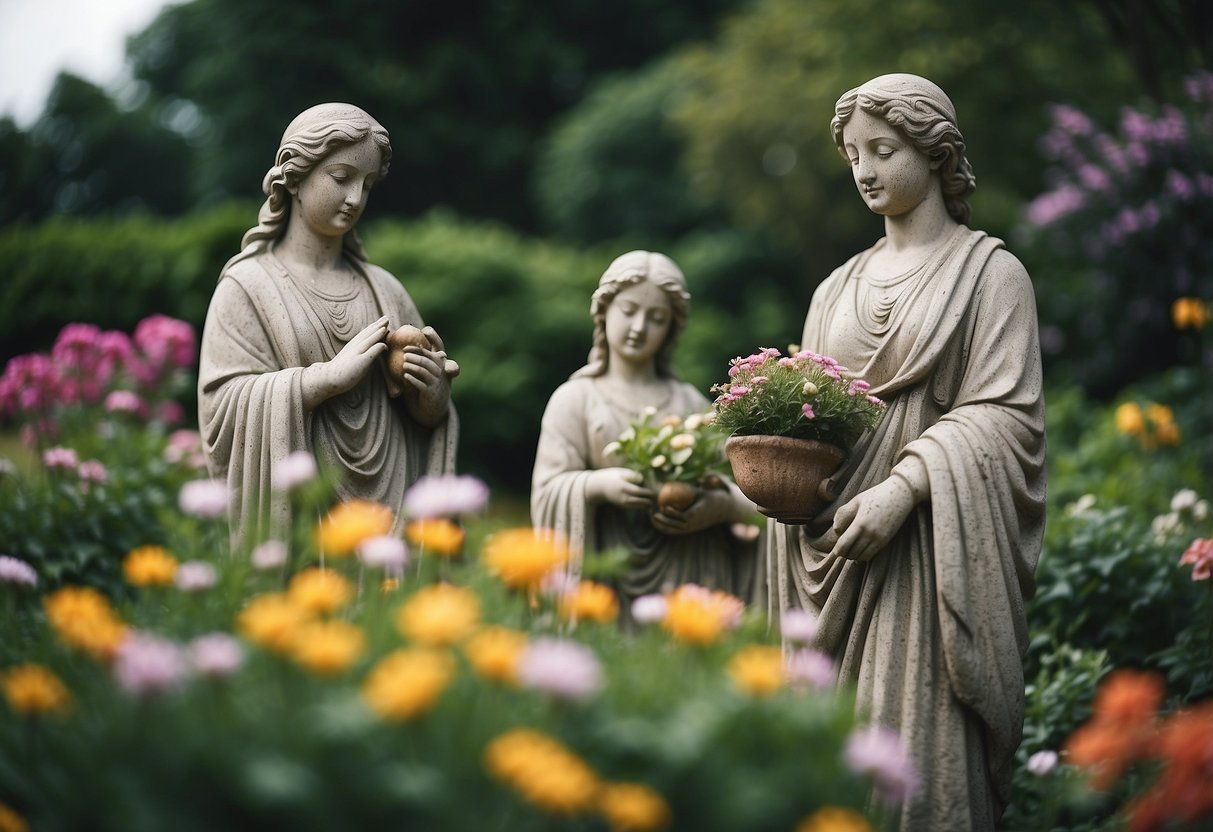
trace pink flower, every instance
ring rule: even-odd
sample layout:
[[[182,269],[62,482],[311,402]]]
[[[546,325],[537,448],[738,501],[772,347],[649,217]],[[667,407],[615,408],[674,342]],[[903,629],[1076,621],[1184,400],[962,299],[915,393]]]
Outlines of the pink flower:
[[[650,594],[638,597],[632,602],[631,609],[632,618],[639,624],[656,624],[665,618],[668,606],[665,596],[657,594]]]
[[[37,574],[31,565],[24,561],[7,555],[0,555],[0,583],[35,587],[38,582]]]
[[[918,777],[896,731],[880,726],[870,726],[855,729],[847,740],[843,754],[845,763],[856,773],[873,777],[877,794],[890,804],[898,804],[903,802],[919,788]]]
[[[834,660],[827,655],[817,650],[796,650],[789,653],[785,660],[785,671],[790,683],[794,686],[806,685],[818,690],[828,689],[836,682],[837,668]]]
[[[751,387],[744,385],[732,385],[729,389],[729,395],[732,397],[734,401],[745,396],[747,394],[751,392]]]
[[[1049,750],[1043,750],[1032,754],[1027,761],[1026,768],[1033,776],[1041,777],[1053,771],[1057,766],[1059,759],[1057,752]]]
[[[281,490],[290,491],[314,479],[317,474],[317,464],[312,454],[306,451],[300,450],[291,453],[273,465],[271,474],[274,486]]]
[[[868,395],[864,398],[871,404],[884,407],[885,403],[884,401],[877,397],[872,395]]]
[[[554,569],[546,574],[540,582],[539,590],[544,596],[554,598],[562,598],[575,590],[579,584],[579,579],[561,569]]]
[[[195,671],[202,675],[214,678],[226,677],[231,675],[240,668],[244,660],[244,649],[238,639],[224,632],[214,632],[194,638],[187,647],[188,658]]]
[[[391,536],[376,536],[364,540],[357,546],[357,554],[360,560],[368,566],[381,568],[387,571],[397,573],[405,567],[409,558],[408,548],[404,540]]]
[[[133,336],[134,342],[155,368],[167,367],[184,368],[192,366],[197,357],[197,346],[194,328],[189,323],[162,315],[153,315],[137,323]]]
[[[867,393],[871,386],[870,383],[862,379],[855,379],[850,382],[848,389],[848,394],[852,396],[856,396]]]
[[[804,645],[812,641],[818,630],[818,622],[817,617],[801,609],[788,609],[783,612],[780,621],[780,630],[786,640]]]
[[[100,483],[105,482],[108,478],[108,471],[100,461],[94,459],[84,461],[79,464],[77,471],[80,478],[87,482],[95,482]]]
[[[177,430],[170,434],[163,454],[166,461],[173,463],[178,463],[184,460],[190,455],[198,452],[201,448],[201,435],[195,430]]]
[[[471,476],[446,475],[421,477],[405,494],[404,508],[406,513],[411,518],[428,518],[457,516],[478,512],[487,505],[489,494],[487,486],[480,480]]]
[[[217,571],[213,565],[204,561],[192,560],[179,564],[174,576],[174,582],[177,588],[186,592],[194,592],[212,588],[217,582]]]
[[[738,522],[731,525],[730,530],[733,536],[740,541],[749,542],[757,540],[761,533],[761,528],[756,524]]]
[[[188,666],[183,650],[176,643],[147,632],[131,631],[122,640],[115,654],[113,665],[113,672],[120,686],[129,693],[140,696],[167,692],[180,686],[188,670]]]
[[[1198,538],[1192,542],[1179,561],[1179,565],[1193,565],[1192,580],[1208,580],[1213,573],[1213,539]]]
[[[217,518],[225,515],[228,509],[229,491],[226,481],[219,479],[205,479],[188,482],[181,487],[178,500],[179,506],[184,513],[201,518]]]
[[[156,415],[159,420],[166,425],[172,425],[181,423],[185,416],[184,409],[177,401],[165,401],[158,406]]]
[[[76,469],[79,463],[77,454],[73,449],[64,447],[53,447],[46,450],[43,454],[43,463],[49,469],[53,469],[60,468],[66,470],[72,470]]]
[[[289,552],[286,544],[282,541],[270,539],[260,544],[253,549],[250,556],[252,566],[259,571],[269,571],[283,566],[287,561]]]
[[[574,700],[584,700],[595,694],[602,686],[602,666],[592,650],[581,643],[565,639],[546,637],[535,640],[524,649],[518,660],[517,673],[520,682],[524,687],[540,691],[561,699]]]
[[[802,411],[805,418],[810,420],[814,419],[816,415],[813,408],[810,403],[806,403],[802,405]]]
[[[135,415],[142,415],[146,409],[146,404],[138,394],[127,390],[117,390],[108,394],[105,400],[105,408],[108,413],[129,413]]]

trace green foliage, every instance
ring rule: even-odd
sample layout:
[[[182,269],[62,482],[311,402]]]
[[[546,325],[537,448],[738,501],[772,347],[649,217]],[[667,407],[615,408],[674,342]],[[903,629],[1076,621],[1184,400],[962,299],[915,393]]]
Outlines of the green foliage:
[[[652,421],[653,414],[645,412],[637,422],[632,423],[616,441],[608,445],[604,452],[620,464],[644,475],[647,486],[654,489],[666,482],[699,483],[707,474],[727,472],[728,464],[722,449],[726,435],[713,424],[710,413],[689,415],[685,420],[677,416],[668,416],[656,423]]]

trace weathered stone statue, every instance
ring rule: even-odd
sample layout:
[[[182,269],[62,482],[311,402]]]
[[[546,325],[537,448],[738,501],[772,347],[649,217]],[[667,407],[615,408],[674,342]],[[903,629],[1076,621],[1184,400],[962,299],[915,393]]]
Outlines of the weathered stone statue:
[[[686,416],[708,410],[709,402],[698,390],[674,377],[670,367],[671,354],[687,319],[690,296],[684,276],[672,260],[657,252],[631,251],[615,259],[605,271],[591,300],[594,334],[588,362],[552,394],[544,414],[532,480],[531,515],[535,527],[554,530],[568,537],[576,555],[619,547],[631,552],[630,569],[618,582],[625,622],[631,600],[687,581],[749,597],[758,557],[754,545],[736,539],[729,524],[751,517],[755,507],[730,482],[720,489],[704,489],[686,510],[656,510],[654,491],[644,486],[641,474],[615,465],[603,450],[651,407],[659,420],[664,415]]]
[[[1026,646],[1025,600],[1031,596],[1042,539],[1046,487],[1044,418],[1038,330],[1033,288],[1022,264],[995,239],[967,227],[974,179],[952,104],[940,87],[916,75],[896,74],[876,78],[840,97],[831,127],[838,149],[851,163],[856,186],[867,208],[884,217],[884,237],[831,274],[812,296],[801,346],[833,357],[872,383],[871,392],[888,403],[887,413],[867,444],[853,454],[836,501],[809,525],[775,527],[770,552],[772,603],[783,609],[799,607],[820,614],[818,646],[838,658],[842,678],[858,685],[858,707],[875,722],[898,729],[921,774],[921,788],[902,810],[902,830],[993,830],[1008,802],[1014,752],[1020,741],[1024,709],[1022,656]]]
[[[371,190],[388,171],[391,152],[387,131],[364,111],[350,104],[328,103],[307,109],[289,124],[262,187],[267,197],[255,226],[244,235],[241,251],[225,265],[210,304],[202,338],[199,379],[199,419],[211,474],[226,478],[231,488],[233,543],[242,548],[271,533],[281,534],[289,515],[288,502],[271,484],[272,465],[292,452],[304,450],[342,471],[341,497],[374,500],[399,511],[406,488],[423,474],[453,470],[458,425],[450,401],[450,378],[458,368],[447,360],[440,337],[428,326],[429,346],[404,346],[388,377],[388,334],[405,325],[423,326],[418,310],[400,282],[384,270],[368,263],[355,229]]]

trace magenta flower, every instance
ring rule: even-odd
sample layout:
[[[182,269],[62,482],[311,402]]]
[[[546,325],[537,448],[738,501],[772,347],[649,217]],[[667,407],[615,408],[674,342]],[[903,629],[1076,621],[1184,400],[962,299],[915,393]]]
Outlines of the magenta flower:
[[[794,650],[785,656],[785,672],[790,683],[795,687],[806,686],[819,690],[824,690],[834,686],[837,676],[837,668],[833,658],[817,650]]]
[[[78,456],[73,449],[64,447],[53,447],[46,450],[43,454],[43,464],[49,469],[54,469],[75,470],[79,464]]]
[[[290,491],[314,479],[317,474],[317,465],[315,459],[309,452],[301,450],[290,453],[273,465],[271,474],[274,487],[284,491]]]
[[[1027,761],[1026,768],[1033,776],[1041,777],[1050,773],[1057,767],[1059,760],[1057,752],[1049,750],[1043,750],[1032,754]]]
[[[133,340],[152,366],[158,369],[167,367],[184,368],[192,366],[197,357],[197,344],[194,328],[189,323],[162,315],[153,315],[137,323],[133,336]]]
[[[269,571],[283,566],[287,561],[289,552],[286,544],[282,541],[270,539],[260,544],[253,549],[250,556],[251,566],[260,571]]]
[[[786,640],[806,646],[815,636],[818,630],[818,621],[817,617],[801,609],[788,609],[783,612],[780,621],[780,630]]]
[[[139,696],[153,695],[170,691],[180,686],[189,669],[184,652],[176,643],[147,632],[131,631],[123,638],[116,651],[113,663],[113,672],[120,686],[129,693]]]
[[[186,592],[196,592],[214,587],[217,582],[218,576],[215,567],[206,561],[191,560],[180,564],[174,575],[174,582],[177,588]]]
[[[124,390],[117,390],[107,394],[104,407],[108,413],[128,413],[138,416],[142,415],[146,409],[146,405],[141,397],[132,391]]]
[[[853,379],[848,386],[848,391],[849,395],[854,396],[865,394],[869,391],[871,387],[870,383],[862,379]]]
[[[881,726],[858,727],[848,738],[843,754],[844,762],[857,774],[873,777],[877,794],[890,804],[901,804],[920,787],[918,777],[896,731]]]
[[[487,486],[480,480],[472,476],[445,475],[421,477],[405,494],[404,508],[407,515],[414,518],[453,517],[478,512],[487,505],[489,494]]]
[[[810,403],[806,403],[802,405],[802,410],[803,414],[806,419],[814,419],[816,415],[814,410]]]
[[[229,498],[229,491],[226,481],[219,479],[203,479],[189,482],[182,486],[178,499],[179,506],[184,513],[201,518],[216,518],[226,515]]]
[[[185,413],[184,408],[177,401],[165,401],[158,406],[156,412],[156,418],[166,425],[173,425],[178,424],[184,421]]]
[[[37,574],[31,565],[20,559],[5,555],[0,555],[0,583],[33,587],[37,585],[38,581]]]
[[[602,666],[592,650],[579,642],[563,639],[544,637],[531,642],[518,658],[517,675],[523,687],[543,692],[560,699],[573,700],[584,700],[595,694],[602,687]]]
[[[364,540],[357,546],[357,555],[362,562],[368,566],[380,568],[390,572],[398,573],[407,565],[409,558],[408,548],[404,540],[391,536],[376,536]]]
[[[653,624],[662,621],[666,616],[668,605],[666,598],[662,595],[656,594],[649,594],[638,597],[632,602],[631,609],[632,618],[639,624]]]
[[[194,670],[201,675],[216,678],[227,677],[236,672],[243,663],[245,655],[244,649],[239,640],[225,632],[214,632],[197,637],[190,642],[187,648],[188,659]]]
[[[1193,565],[1192,580],[1208,580],[1213,573],[1213,539],[1197,538],[1192,542],[1179,561],[1179,565]]]

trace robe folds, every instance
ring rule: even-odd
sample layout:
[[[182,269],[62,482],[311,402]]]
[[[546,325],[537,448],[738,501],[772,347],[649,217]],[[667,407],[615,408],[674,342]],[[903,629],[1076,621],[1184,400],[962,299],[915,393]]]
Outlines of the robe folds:
[[[873,722],[899,730],[923,785],[902,811],[902,830],[994,829],[1008,801],[1014,753],[1021,739],[1024,710],[1023,656],[1027,643],[1025,603],[1032,595],[1043,533],[1046,490],[1044,412],[1035,299],[1028,275],[1000,241],[962,226],[920,268],[881,283],[863,279],[863,265],[873,249],[851,258],[816,289],[806,320],[801,346],[834,357],[873,385],[871,392],[888,403],[882,422],[844,464],[838,499],[808,526],[774,526],[768,553],[773,608],[800,607],[819,614],[818,647],[837,658],[842,679],[857,685],[857,709]],[[885,549],[867,563],[831,557],[833,513],[858,493],[885,480],[899,463],[925,471],[930,491]]]
[[[290,521],[289,500],[272,483],[272,466],[294,451],[309,451],[322,464],[340,469],[339,498],[373,500],[394,510],[399,528],[405,522],[401,511],[405,490],[421,476],[454,471],[458,424],[453,405],[446,419],[431,430],[410,419],[401,403],[388,397],[384,367],[373,367],[354,388],[307,411],[303,403],[301,375],[310,364],[332,360],[353,335],[385,314],[392,328],[408,323],[421,327],[422,319],[404,287],[384,269],[350,260],[356,276],[350,291],[319,290],[288,272],[270,250],[232,264],[221,277],[211,301],[201,343],[199,386],[199,421],[211,476],[226,479],[230,488],[233,549],[240,551],[270,536],[284,538]]]
[[[582,554],[621,548],[630,553],[628,571],[614,583],[621,596],[621,617],[625,626],[630,620],[630,602],[639,597],[688,583],[724,590],[747,600],[751,598],[759,556],[756,546],[736,539],[727,523],[684,535],[666,535],[654,529],[646,512],[625,509],[609,504],[590,504],[586,497],[586,483],[593,470],[614,465],[602,451],[642,415],[642,408],[633,402],[618,401],[606,394],[594,378],[578,377],[564,383],[553,393],[544,413],[532,480],[531,515],[534,527],[555,531],[569,540],[575,573]],[[708,400],[689,384],[668,379],[669,398],[657,409],[657,419],[667,415],[686,416],[709,409]]]

